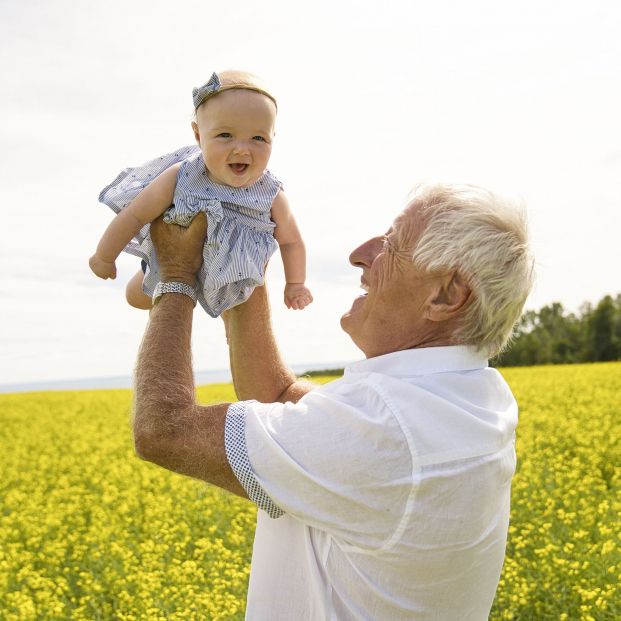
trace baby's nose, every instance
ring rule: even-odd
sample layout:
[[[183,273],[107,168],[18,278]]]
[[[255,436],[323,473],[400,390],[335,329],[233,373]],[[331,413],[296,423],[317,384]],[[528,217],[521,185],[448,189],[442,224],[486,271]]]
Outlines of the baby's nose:
[[[246,141],[237,141],[234,146],[234,152],[237,153],[244,153],[249,151],[249,149],[248,145]]]

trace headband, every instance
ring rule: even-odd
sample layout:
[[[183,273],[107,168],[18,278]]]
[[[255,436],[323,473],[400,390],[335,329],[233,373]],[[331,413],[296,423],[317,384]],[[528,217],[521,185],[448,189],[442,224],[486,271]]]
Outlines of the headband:
[[[196,110],[212,93],[218,92],[221,88],[221,84],[216,73],[214,72],[206,84],[194,89],[192,91],[194,106]]]
[[[239,89],[251,90],[262,94],[267,97],[277,106],[276,100],[271,94],[257,86],[241,83],[234,83],[222,85],[217,74],[214,72],[208,81],[203,85],[193,89],[192,93],[194,106],[195,110],[209,98],[218,93],[226,90]]]

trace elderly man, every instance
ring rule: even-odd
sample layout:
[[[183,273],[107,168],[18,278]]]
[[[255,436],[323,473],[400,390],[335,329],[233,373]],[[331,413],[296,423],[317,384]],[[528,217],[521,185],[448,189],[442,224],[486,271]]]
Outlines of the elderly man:
[[[486,360],[504,347],[531,287],[532,267],[523,212],[489,192],[472,186],[439,185],[419,188],[388,231],[363,243],[351,253],[350,262],[361,269],[362,294],[340,320],[342,326],[366,357],[346,367],[344,377],[320,388],[297,380],[281,359],[273,335],[266,292],[259,287],[246,303],[231,310],[225,318],[235,390],[241,402],[208,406],[195,404],[190,347],[194,288],[205,230],[204,219],[196,219],[187,230],[157,222],[153,231],[164,282],[159,288],[137,364],[134,432],[138,455],[173,471],[198,478],[255,502],[259,507],[248,596],[247,619],[285,621],[434,619],[444,621],[488,619],[503,562],[509,517],[510,484],[515,467],[514,436],[518,409],[509,387]]]

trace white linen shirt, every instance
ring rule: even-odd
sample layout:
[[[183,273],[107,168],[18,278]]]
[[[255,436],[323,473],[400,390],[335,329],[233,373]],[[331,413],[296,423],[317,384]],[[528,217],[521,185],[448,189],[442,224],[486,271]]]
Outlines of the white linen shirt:
[[[246,619],[257,621],[439,620],[487,620],[503,564],[509,516],[510,486],[515,467],[514,435],[518,408],[506,381],[473,349],[462,345],[401,351],[349,364],[342,378],[313,390],[295,404],[240,402],[229,407],[224,438],[229,462],[244,488],[259,507],[249,585]]]

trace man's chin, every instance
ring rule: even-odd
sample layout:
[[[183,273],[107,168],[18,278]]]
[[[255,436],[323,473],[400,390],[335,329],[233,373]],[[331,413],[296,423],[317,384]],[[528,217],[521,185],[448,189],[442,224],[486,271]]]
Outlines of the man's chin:
[[[340,323],[341,327],[346,333],[350,334],[350,329],[352,325],[355,321],[356,312],[355,305],[351,305],[353,306],[341,316]]]
[[[343,314],[340,319],[340,323],[341,327],[345,332],[349,334],[348,327],[349,326],[351,322],[351,318],[352,310],[350,309]]]
[[[365,293],[353,299],[350,309],[343,314],[340,321],[342,329],[349,334],[351,334],[348,328],[356,321],[356,317],[361,311],[369,294]]]

